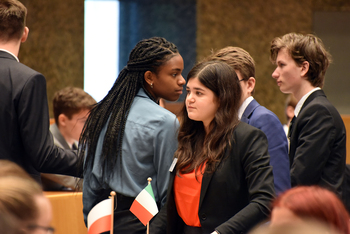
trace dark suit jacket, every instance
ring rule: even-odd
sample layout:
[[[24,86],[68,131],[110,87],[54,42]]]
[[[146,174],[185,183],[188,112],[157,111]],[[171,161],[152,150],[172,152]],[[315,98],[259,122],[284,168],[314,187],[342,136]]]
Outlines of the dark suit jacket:
[[[249,124],[263,131],[268,139],[268,149],[270,156],[270,164],[273,168],[274,182],[276,194],[278,194],[290,188],[291,187],[290,174],[289,169],[290,167],[288,155],[288,142],[282,125],[279,119],[274,113],[262,106],[254,99],[250,103],[246,108],[242,116],[241,121]]]
[[[321,89],[312,93],[305,101],[291,129],[290,144],[290,153],[289,153],[291,168],[291,178],[292,186],[301,185],[318,185],[329,189],[337,193],[342,199],[342,184],[344,175],[346,160],[346,132],[344,124],[340,115],[334,106],[328,100]]]
[[[346,164],[344,176],[343,189],[343,201],[346,208],[349,213],[350,211],[350,164]]]
[[[46,91],[46,81],[43,75],[20,63],[10,54],[0,50],[0,144],[0,159],[6,159],[15,162],[21,166],[32,176],[40,182],[40,176],[39,172],[55,173],[60,174],[76,175],[76,167],[77,157],[75,153],[71,151],[66,151],[54,145],[52,136],[49,130],[49,119],[47,98]]]
[[[224,159],[218,164],[214,173],[205,173],[202,180],[202,184],[198,214],[202,228],[202,233],[210,233],[217,229],[220,234],[233,233],[244,233],[269,216],[270,208],[270,203],[274,196],[274,189],[272,168],[269,164],[269,156],[267,146],[267,140],[265,134],[261,131],[245,123],[241,122],[234,131],[231,149],[226,151]],[[171,174],[167,198],[167,203],[155,217],[150,224],[150,233],[171,233],[176,234],[181,233],[184,225],[182,220],[178,215],[174,199],[173,190],[173,183],[175,175],[175,169]]]

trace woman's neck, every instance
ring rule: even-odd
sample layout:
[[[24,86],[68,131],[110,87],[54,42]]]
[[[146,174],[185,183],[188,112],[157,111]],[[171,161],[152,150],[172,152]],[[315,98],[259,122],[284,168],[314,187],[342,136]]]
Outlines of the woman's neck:
[[[146,96],[150,96],[148,97],[156,103],[159,104],[159,97],[158,99],[154,97],[153,92],[151,90],[147,89],[147,85],[146,88],[144,85],[143,88],[144,89],[146,94],[148,95]]]

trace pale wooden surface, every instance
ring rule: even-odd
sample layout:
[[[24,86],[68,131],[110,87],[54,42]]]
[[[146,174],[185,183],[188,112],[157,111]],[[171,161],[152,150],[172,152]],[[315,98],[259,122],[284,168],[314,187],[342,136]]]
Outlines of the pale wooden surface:
[[[84,224],[83,213],[82,208],[83,210],[82,197],[82,192],[74,192],[57,191],[53,192],[43,192],[49,199],[52,205],[53,211],[53,219],[51,225],[56,229],[55,234],[87,234],[87,229]]]

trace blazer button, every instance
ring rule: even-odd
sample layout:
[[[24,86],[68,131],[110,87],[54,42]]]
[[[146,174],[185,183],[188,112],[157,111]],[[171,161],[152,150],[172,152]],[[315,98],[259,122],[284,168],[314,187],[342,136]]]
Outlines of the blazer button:
[[[200,216],[203,221],[207,219],[205,212],[204,214],[203,212]]]

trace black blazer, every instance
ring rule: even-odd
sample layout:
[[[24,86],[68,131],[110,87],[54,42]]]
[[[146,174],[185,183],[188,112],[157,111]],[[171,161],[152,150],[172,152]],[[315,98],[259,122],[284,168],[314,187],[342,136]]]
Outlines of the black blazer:
[[[202,233],[210,233],[217,229],[220,234],[231,233],[245,233],[257,224],[268,217],[270,210],[270,203],[274,196],[274,185],[273,181],[272,168],[269,164],[268,144],[265,134],[260,130],[245,123],[241,122],[237,127],[234,132],[232,140],[232,148],[226,152],[223,160],[218,164],[214,173],[205,173],[202,180],[202,184],[198,214],[202,228]],[[184,225],[182,220],[178,215],[174,199],[173,190],[173,185],[175,174],[175,169],[171,174],[167,198],[167,203],[155,217],[150,224],[150,233],[171,233],[176,234],[181,233]]]
[[[43,172],[61,174],[76,175],[76,167],[77,157],[75,153],[69,150],[66,151],[55,146],[53,142],[53,138],[49,130],[49,119],[45,76],[20,63],[10,54],[0,50],[0,159],[6,159],[15,162],[24,168],[36,180],[40,181],[40,176],[39,172]]]
[[[340,198],[342,198],[342,184],[344,175],[346,160],[346,132],[344,124],[340,115],[334,106],[328,100],[321,89],[312,93],[305,101],[291,129],[290,144],[290,150],[289,154],[291,169],[291,180],[292,186],[301,185],[318,185],[329,189],[337,193]]]

